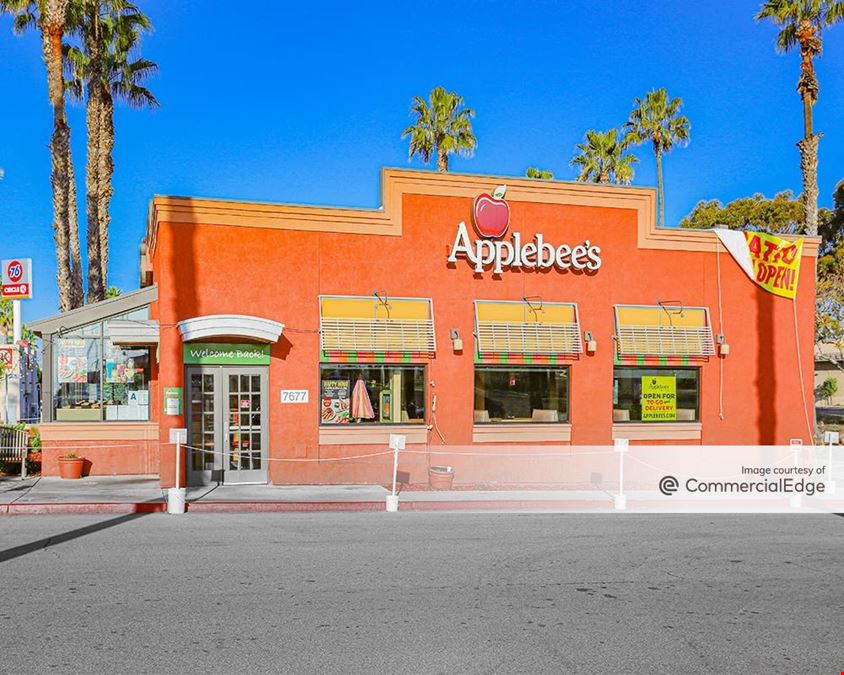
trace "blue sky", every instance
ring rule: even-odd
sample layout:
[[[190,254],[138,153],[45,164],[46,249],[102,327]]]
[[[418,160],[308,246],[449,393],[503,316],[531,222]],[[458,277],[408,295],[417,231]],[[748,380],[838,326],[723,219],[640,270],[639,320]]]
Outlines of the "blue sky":
[[[794,88],[799,72],[798,54],[776,55],[773,46],[775,27],[752,21],[759,2],[750,0],[691,1],[459,1],[336,3],[250,2],[248,13],[234,4],[207,0],[136,0],[155,23],[155,33],[145,40],[142,52],[160,65],[161,74],[149,83],[162,105],[157,111],[117,110],[115,195],[112,204],[110,282],[126,290],[137,288],[137,252],[152,194],[172,194],[365,207],[378,207],[378,175],[382,166],[408,166],[406,141],[400,140],[411,98],[441,84],[460,93],[476,111],[477,151],[473,159],[452,159],[451,170],[520,176],[529,165],[552,169],[559,179],[574,179],[569,162],[586,129],[615,127],[625,121],[633,99],[658,86],[683,99],[692,125],[691,145],[674,151],[665,162],[667,224],[674,225],[702,198],[728,200],[756,192],[801,191],[797,141],[802,133],[801,104]],[[0,185],[0,255],[34,258],[36,298],[24,304],[25,321],[56,312],[48,144],[52,124],[37,36],[13,37],[8,16],[0,20],[0,165],[7,173]],[[822,206],[830,204],[834,185],[844,174],[844,24],[826,33],[825,53],[816,65],[821,86],[815,128],[823,133],[819,177]],[[70,111],[80,195],[84,194],[84,110],[78,106]],[[655,167],[651,151],[642,147],[634,185],[655,185]]]

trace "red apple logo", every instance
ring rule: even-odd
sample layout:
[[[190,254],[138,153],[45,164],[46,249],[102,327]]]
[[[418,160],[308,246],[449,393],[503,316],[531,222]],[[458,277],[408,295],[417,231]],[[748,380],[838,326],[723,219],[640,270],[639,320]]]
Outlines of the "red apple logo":
[[[504,199],[507,186],[503,185],[496,188],[491,195],[483,193],[476,197],[473,206],[473,217],[475,228],[481,236],[488,238],[498,238],[505,234],[509,226],[510,214],[509,205]]]

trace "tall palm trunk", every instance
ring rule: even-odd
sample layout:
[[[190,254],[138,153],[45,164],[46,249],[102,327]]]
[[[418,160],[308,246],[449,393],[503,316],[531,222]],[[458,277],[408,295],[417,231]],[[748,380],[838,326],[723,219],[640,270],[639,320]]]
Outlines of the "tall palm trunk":
[[[437,153],[437,170],[440,172],[448,172],[448,156],[446,152],[438,148]]]
[[[64,21],[68,0],[46,0],[42,11],[41,22],[42,51],[46,67],[49,99],[53,108],[54,130],[50,141],[54,239],[56,244],[57,282],[61,310],[66,311],[81,305],[81,269],[72,258],[76,258],[73,241],[78,252],[78,232],[72,231],[71,213],[75,213],[75,189],[72,184],[73,176],[70,149],[70,130],[66,122],[64,95],[64,82],[62,68],[62,42]]]
[[[658,146],[656,144],[654,148],[656,160],[657,173],[658,191],[659,223],[659,227],[664,227],[665,218],[664,207],[664,189],[662,163],[661,157],[662,153]]]
[[[68,182],[68,227],[71,264],[71,283],[73,307],[81,307],[84,303],[84,291],[82,281],[82,270],[77,203],[77,190],[71,149],[68,144],[66,157]]]
[[[90,82],[88,86],[88,97],[86,109],[86,120],[88,141],[87,146],[86,185],[86,197],[88,269],[88,302],[97,302],[104,299],[105,291],[103,282],[100,245],[99,196],[99,184],[100,150],[102,130],[102,90],[98,83]]]
[[[801,75],[798,81],[797,89],[801,96],[803,106],[804,138],[797,143],[801,159],[801,169],[803,188],[802,202],[803,208],[805,233],[811,236],[816,236],[818,231],[818,214],[817,210],[818,192],[817,173],[819,134],[813,134],[813,115],[812,108],[818,96],[818,83],[814,69],[813,58],[821,52],[821,42],[811,21],[803,21],[797,29],[797,38],[800,44],[801,62]]]
[[[100,211],[102,207],[100,194],[102,158],[101,153],[103,129],[103,109],[106,85],[103,80],[103,27],[100,18],[100,1],[88,2],[87,9],[89,27],[85,35],[85,47],[89,60],[89,73],[87,87],[86,123],[88,134],[86,174],[86,216],[88,263],[88,302],[98,302],[105,299],[106,283],[103,274],[104,267],[102,257]]]
[[[101,270],[101,279],[104,295],[108,288],[109,235],[110,219],[110,203],[113,193],[112,179],[114,166],[112,153],[114,145],[114,125],[113,121],[114,107],[113,98],[106,88],[103,93],[103,98],[101,110],[99,160],[98,176],[99,182],[98,190],[99,202],[98,210],[99,228],[99,251]]]
[[[54,109],[54,131],[50,142],[52,199],[53,207],[53,224],[57,269],[56,276],[60,308],[63,312],[74,308],[73,290],[69,249],[69,230],[67,222],[68,207],[66,151],[69,146],[69,134],[60,112]]]

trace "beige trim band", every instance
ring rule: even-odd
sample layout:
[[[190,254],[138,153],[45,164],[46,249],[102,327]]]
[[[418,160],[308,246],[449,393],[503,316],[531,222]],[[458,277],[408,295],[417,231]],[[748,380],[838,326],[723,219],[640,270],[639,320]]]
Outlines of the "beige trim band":
[[[115,440],[159,440],[159,425],[155,423],[88,422],[71,423],[57,422],[37,424],[43,441],[52,441],[83,440],[92,441]]]
[[[533,442],[542,441],[571,442],[571,424],[562,424],[558,423],[546,424],[539,423],[511,424],[504,423],[500,424],[491,424],[473,425],[473,443]]]
[[[155,196],[151,202],[146,242],[154,250],[159,222],[231,226],[393,236],[402,234],[402,205],[405,194],[473,198],[501,183],[507,183],[509,201],[636,210],[638,226],[638,243],[640,248],[715,252],[718,239],[713,231],[656,227],[656,190],[652,188],[535,180],[523,178],[384,168],[381,174],[381,209],[342,208],[169,196]],[[805,236],[804,256],[816,257],[820,238]]]
[[[400,425],[379,425],[354,424],[350,425],[336,425],[336,427],[323,426],[319,427],[319,445],[383,445],[386,451],[390,434],[397,434],[406,435],[406,444],[424,444],[427,440],[427,430],[424,424]]]
[[[612,424],[612,440],[620,439],[637,440],[700,440],[702,436],[702,426],[700,422],[656,423],[634,423]]]

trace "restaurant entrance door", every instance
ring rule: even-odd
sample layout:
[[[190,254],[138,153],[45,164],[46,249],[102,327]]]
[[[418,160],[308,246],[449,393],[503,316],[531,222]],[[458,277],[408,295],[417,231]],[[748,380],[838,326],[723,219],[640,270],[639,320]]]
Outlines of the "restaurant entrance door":
[[[186,371],[188,407],[187,413],[189,444],[187,459],[189,485],[267,483],[267,369],[263,367],[221,366],[203,366],[189,366]]]

